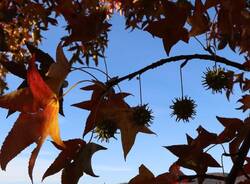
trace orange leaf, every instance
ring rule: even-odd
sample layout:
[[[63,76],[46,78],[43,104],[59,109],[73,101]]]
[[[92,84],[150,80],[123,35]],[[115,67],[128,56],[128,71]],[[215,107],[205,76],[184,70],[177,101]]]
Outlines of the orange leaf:
[[[13,93],[13,97],[12,95],[11,98],[6,98],[6,102],[2,101],[3,104],[11,103],[13,101],[24,102],[25,109],[21,109],[19,110],[33,109],[38,106],[37,111],[31,112],[33,113],[23,111],[19,116],[13,127],[6,138],[2,146],[0,156],[0,164],[3,169],[5,169],[7,164],[11,160],[32,143],[36,143],[37,147],[33,151],[30,158],[29,165],[29,174],[32,181],[32,173],[36,158],[43,143],[47,136],[49,136],[58,144],[64,147],[64,145],[60,137],[58,121],[59,103],[56,94],[54,94],[43,80],[37,70],[34,63],[35,59],[34,56],[29,63],[28,74],[27,72],[28,84],[28,88],[21,89]],[[26,102],[20,98],[28,97]],[[19,94],[23,94],[23,93],[27,95],[22,96]],[[19,104],[20,108],[23,104]]]
[[[7,94],[0,96],[0,107],[9,109],[13,111],[28,112],[32,113],[38,111],[39,107],[39,106],[36,102],[35,104],[31,93],[31,92],[29,88],[23,88],[18,90],[17,90]]]

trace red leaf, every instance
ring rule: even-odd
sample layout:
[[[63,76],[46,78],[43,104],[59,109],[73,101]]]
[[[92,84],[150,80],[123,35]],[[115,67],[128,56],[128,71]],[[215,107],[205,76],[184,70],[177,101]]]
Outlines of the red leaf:
[[[33,54],[33,56],[29,63],[29,66],[27,74],[27,78],[29,85],[29,87],[36,102],[38,102],[41,107],[42,107],[46,106],[51,99],[55,96],[51,89],[48,86],[44,81],[40,75],[35,65],[35,57]]]

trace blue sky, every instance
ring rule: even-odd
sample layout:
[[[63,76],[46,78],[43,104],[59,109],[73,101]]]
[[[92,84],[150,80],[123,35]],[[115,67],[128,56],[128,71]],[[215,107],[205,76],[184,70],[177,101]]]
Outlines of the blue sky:
[[[236,117],[243,119],[245,115],[234,109],[240,106],[236,102],[240,95],[238,87],[235,88],[233,95],[228,102],[224,94],[213,94],[202,87],[202,75],[206,68],[214,66],[212,62],[194,60],[187,64],[183,70],[184,90],[184,95],[188,95],[194,99],[198,105],[197,110],[197,115],[194,120],[189,123],[175,122],[175,118],[170,118],[171,110],[169,107],[173,99],[181,96],[179,69],[181,62],[168,64],[148,72],[142,75],[143,103],[148,103],[154,114],[154,120],[151,128],[157,135],[138,134],[136,141],[127,158],[124,162],[119,133],[116,140],[111,140],[110,143],[101,143],[109,150],[97,152],[93,157],[92,162],[94,172],[101,177],[95,178],[85,175],[81,179],[79,184],[116,184],[128,181],[138,173],[138,168],[141,164],[145,165],[156,175],[166,172],[168,168],[177,158],[161,146],[163,146],[186,143],[186,132],[193,137],[197,136],[196,129],[200,124],[209,131],[219,133],[223,128],[217,121],[215,116]],[[124,30],[124,21],[122,17],[118,16],[114,16],[112,20],[112,30],[109,35],[109,44],[106,54],[109,71],[110,76],[123,76],[153,62],[166,57],[161,40],[153,37],[148,32]],[[60,117],[61,133],[63,139],[79,138],[82,134],[88,112],[69,106],[72,104],[89,99],[90,93],[78,89],[88,84],[81,84],[70,92],[65,98],[65,117]],[[32,145],[7,165],[7,172],[0,171],[0,179],[1,183],[10,184],[24,184],[29,183],[27,171],[27,166],[29,157],[34,145]],[[43,174],[46,169],[52,162],[59,152],[47,141],[43,146],[38,158],[34,171],[35,183],[40,183]],[[44,34],[45,39],[40,48],[55,58],[55,50],[61,36],[63,36],[63,24],[57,28],[53,27],[48,33]],[[138,80],[134,79],[130,81],[125,81],[120,84],[122,91],[134,94],[125,99],[132,107],[140,104]],[[189,45],[181,42],[174,46],[170,54],[172,56],[183,54],[188,54],[201,53],[202,48],[195,40],[191,39]],[[17,113],[6,119],[7,111],[4,109],[0,109],[1,117],[0,139],[2,144],[5,137],[15,121],[18,115]],[[68,77],[69,87],[79,80],[90,79],[86,74],[79,72],[74,72]],[[11,91],[17,87],[20,81],[16,77],[9,75],[8,80]],[[48,184],[57,184],[60,180],[60,173],[59,174],[46,178],[43,183]],[[223,150],[218,146],[210,151],[220,164],[220,154]],[[227,51],[220,54],[237,61],[240,57],[231,53],[233,52]],[[224,159],[224,165],[227,171],[230,167],[230,163],[228,159]],[[95,73],[100,80],[105,80],[105,77],[97,73]],[[101,59],[99,68],[104,69],[103,61]],[[216,171],[221,172],[221,168],[216,170],[209,170],[212,172]],[[184,169],[187,174],[193,173]],[[69,59],[70,54],[66,53]],[[89,139],[87,135],[86,140]]]

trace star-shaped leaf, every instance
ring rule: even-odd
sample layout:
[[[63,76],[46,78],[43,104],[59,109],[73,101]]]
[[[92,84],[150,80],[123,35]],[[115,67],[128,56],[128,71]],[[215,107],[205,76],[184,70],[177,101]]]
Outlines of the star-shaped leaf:
[[[112,87],[110,90],[105,84],[98,81],[92,81],[95,83],[92,85],[87,86],[81,89],[85,90],[89,90],[93,91],[91,98],[91,100],[82,102],[75,104],[73,104],[73,106],[90,111],[90,113],[87,119],[83,135],[84,136],[89,132],[94,129],[95,125],[98,120],[103,118],[102,114],[105,109],[121,108],[128,107],[128,105],[124,102],[124,98],[130,94],[126,93],[117,93],[116,94]]]
[[[94,173],[92,167],[91,163],[91,159],[94,153],[100,150],[105,150],[106,148],[94,143],[88,143],[86,144],[83,140],[79,139],[74,139],[72,140],[64,141],[66,148],[61,148],[59,144],[58,146],[55,142],[54,145],[62,151],[51,165],[46,171],[44,175],[43,174],[43,179],[44,179],[48,176],[52,175],[62,170],[62,184],[77,184],[81,176],[85,173],[92,176],[97,177]]]
[[[124,107],[126,108],[122,108],[104,109],[106,110],[102,112],[108,117],[112,117],[117,126],[121,133],[121,138],[124,155],[125,160],[126,158],[126,157],[129,152],[134,144],[136,137],[137,134],[141,132],[141,133],[152,134],[156,134],[150,130],[146,125],[138,125],[133,118],[133,109],[129,107]]]
[[[167,149],[178,157],[178,159],[176,163],[178,165],[195,171],[198,175],[204,175],[209,167],[220,167],[220,165],[218,163],[210,154],[203,152],[203,150],[199,148],[197,148],[191,145],[175,145],[171,146],[166,146]],[[205,179],[201,177],[202,178],[197,178],[202,181]]]
[[[220,143],[228,142],[232,140],[236,135],[236,133],[240,130],[243,125],[243,121],[237,118],[227,118],[217,117],[217,119],[225,128],[218,136],[217,142]]]
[[[84,141],[80,139],[71,139],[73,140],[63,141],[66,146],[66,148],[60,147],[62,146],[55,144],[57,143],[52,142],[57,148],[61,150],[61,152],[55,160],[46,171],[43,176],[43,180],[47,177],[54,174],[58,172],[64,168],[71,163],[71,161],[75,159],[77,156],[81,148],[86,145],[85,141]]]
[[[6,101],[2,100],[2,105],[0,102],[0,106],[6,108],[6,104],[15,101],[23,103],[25,108],[14,108],[14,110],[19,110],[21,113],[18,118],[13,127],[6,138],[2,146],[0,156],[0,162],[2,169],[5,169],[7,164],[11,160],[32,143],[36,143],[37,147],[33,151],[30,158],[29,165],[29,176],[33,182],[32,173],[33,169],[37,156],[42,145],[47,136],[49,136],[59,145],[64,146],[64,144],[61,140],[59,133],[58,117],[59,105],[58,99],[56,94],[49,88],[40,75],[37,70],[35,66],[35,58],[33,57],[30,61],[27,75],[28,83],[28,87],[18,90],[12,94],[11,99],[9,94],[0,98],[5,99],[6,96]],[[19,94],[25,93],[23,91],[26,93],[30,93],[33,98],[29,100],[29,95],[23,96]],[[21,99],[24,98],[27,97],[27,102],[25,102]],[[10,105],[8,108],[12,110]],[[19,103],[20,107],[23,105]],[[31,108],[34,111],[30,111]],[[39,108],[32,108],[37,107]]]

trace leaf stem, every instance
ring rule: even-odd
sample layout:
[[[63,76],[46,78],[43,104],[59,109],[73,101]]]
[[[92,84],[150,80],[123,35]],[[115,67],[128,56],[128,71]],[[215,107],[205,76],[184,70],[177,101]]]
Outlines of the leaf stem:
[[[182,68],[180,66],[180,76],[181,88],[181,92],[182,100],[184,96],[184,93],[183,90],[184,92],[183,87],[183,79],[182,72]]]
[[[62,97],[66,95],[79,84],[81,83],[88,82],[94,82],[90,80],[82,80],[77,82],[69,88],[62,96]]]

